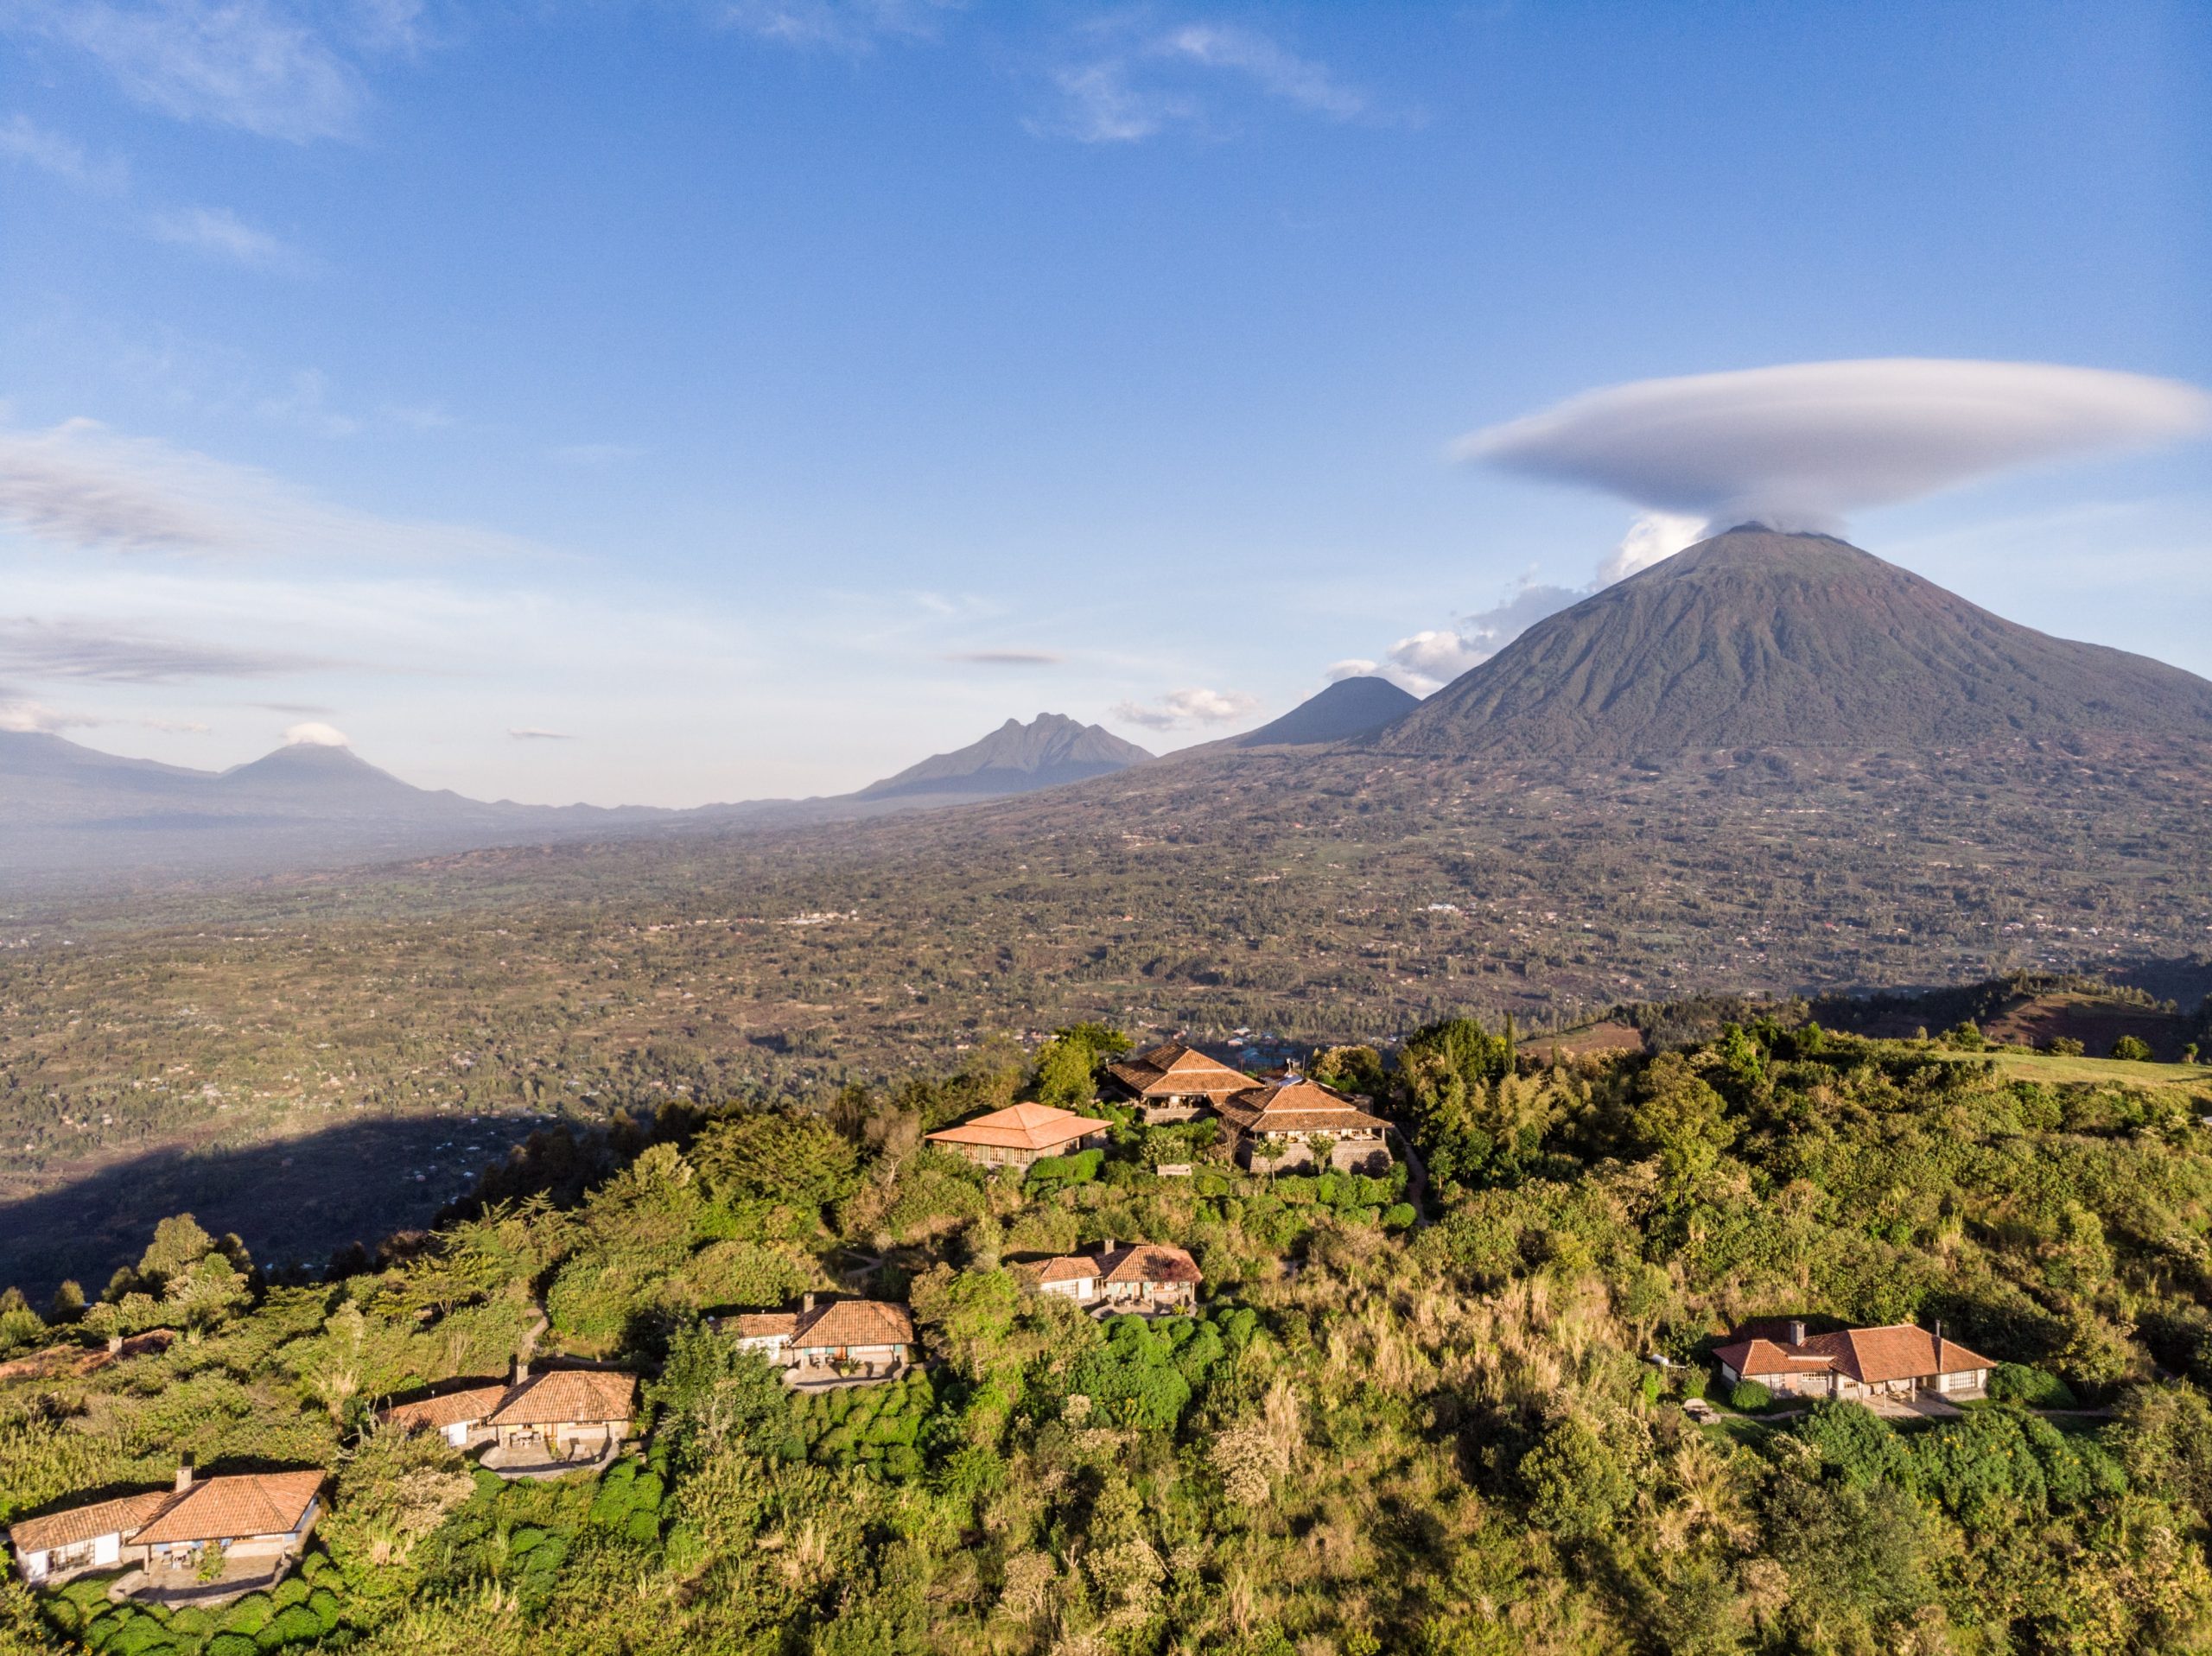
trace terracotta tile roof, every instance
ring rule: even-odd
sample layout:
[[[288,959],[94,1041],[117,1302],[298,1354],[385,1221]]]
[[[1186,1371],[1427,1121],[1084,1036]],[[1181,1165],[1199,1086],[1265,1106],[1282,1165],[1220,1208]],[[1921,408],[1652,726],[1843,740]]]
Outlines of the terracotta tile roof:
[[[1139,1242],[1123,1245],[1103,1254],[1101,1261],[1105,1266],[1105,1279],[1110,1283],[1135,1283],[1196,1284],[1202,1280],[1202,1274],[1189,1253],[1175,1246]]]
[[[505,1398],[510,1387],[499,1380],[480,1380],[429,1397],[393,1405],[382,1411],[379,1417],[385,1424],[403,1429],[442,1430],[456,1424],[471,1424],[486,1419]]]
[[[197,1482],[185,1493],[171,1496],[160,1513],[129,1539],[134,1545],[189,1542],[283,1534],[296,1530],[325,1480],[322,1471],[312,1470],[217,1476]]]
[[[1307,1078],[1292,1075],[1256,1086],[1217,1106],[1223,1117],[1247,1133],[1382,1132],[1388,1124],[1382,1120],[1359,1109],[1349,1098]]]
[[[1013,1266],[1017,1273],[1039,1285],[1096,1278],[1116,1284],[1157,1283],[1200,1283],[1203,1276],[1189,1253],[1174,1246],[1139,1242],[1120,1245],[1091,1255],[1067,1255]]]
[[[911,1345],[915,1341],[911,1318],[906,1307],[885,1302],[865,1300],[841,1300],[817,1306],[814,1310],[799,1312],[791,1345],[795,1350],[887,1345]]]
[[[1826,1373],[1833,1367],[1833,1359],[1829,1355],[1793,1351],[1789,1346],[1758,1336],[1716,1348],[1714,1356],[1747,1380],[1796,1373]]]
[[[1747,1379],[1794,1373],[1835,1371],[1866,1385],[1990,1369],[1994,1362],[1946,1336],[1939,1356],[1935,1335],[1911,1323],[1815,1335],[1796,1345],[1756,1336],[1718,1348],[1714,1355]]]
[[[9,1537],[17,1555],[65,1546],[110,1534],[128,1534],[142,1526],[175,1497],[173,1490],[163,1489],[92,1503],[21,1521],[10,1527]]]
[[[626,1422],[634,1417],[635,1377],[626,1373],[606,1370],[559,1369],[536,1375],[511,1389],[506,1399],[489,1418],[492,1424],[511,1426]]]
[[[797,1331],[798,1314],[786,1312],[768,1312],[765,1313],[744,1313],[723,1322],[741,1339],[789,1337]]]
[[[1169,1042],[1108,1067],[1108,1074],[1140,1097],[1203,1095],[1211,1098],[1225,1097],[1252,1087],[1251,1076],[1217,1061],[1180,1042]]]
[[[1102,1132],[1111,1125],[1106,1120],[1080,1116],[1068,1111],[1035,1103],[1024,1103],[983,1115],[966,1123],[926,1135],[933,1142],[1047,1152],[1092,1133]]]
[[[1085,1255],[1068,1255],[1014,1264],[1009,1268],[1020,1277],[1039,1285],[1065,1282],[1074,1282],[1097,1278],[1101,1273],[1098,1259]]]

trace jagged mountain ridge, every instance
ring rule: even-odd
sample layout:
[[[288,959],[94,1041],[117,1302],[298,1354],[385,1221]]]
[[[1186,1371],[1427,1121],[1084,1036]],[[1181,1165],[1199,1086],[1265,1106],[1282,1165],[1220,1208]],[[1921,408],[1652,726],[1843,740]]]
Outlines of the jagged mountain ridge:
[[[988,735],[961,749],[934,756],[858,790],[855,799],[882,799],[911,796],[957,794],[981,796],[1016,793],[1113,772],[1154,758],[1149,752],[1096,726],[1084,726],[1062,714],[1041,714],[1027,725],[1013,718]]]
[[[1437,756],[1502,754],[1624,758],[1744,747],[1897,750],[2101,736],[2212,740],[2212,682],[2140,655],[2056,638],[2003,619],[1911,573],[1835,538],[1745,526],[1713,537],[1546,619],[1367,741],[1384,752]]]

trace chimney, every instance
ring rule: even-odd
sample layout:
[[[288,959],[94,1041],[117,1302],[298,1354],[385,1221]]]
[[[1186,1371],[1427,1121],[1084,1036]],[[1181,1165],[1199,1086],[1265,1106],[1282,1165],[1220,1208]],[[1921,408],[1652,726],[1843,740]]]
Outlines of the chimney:
[[[1103,1240],[1101,1247],[1101,1257],[1108,1256],[1115,1252],[1117,1245],[1115,1239],[1109,1236]]]
[[[1805,1323],[1801,1320],[1792,1320],[1788,1323],[1788,1343],[1794,1347],[1801,1346],[1805,1342],[1806,1336]]]
[[[1938,1317],[1932,1322],[1935,1361],[1936,1372],[1940,1374],[1943,1368],[1944,1344],[1943,1324]]]
[[[186,1494],[192,1488],[194,1481],[194,1470],[189,1462],[180,1462],[175,1478],[175,1492],[179,1494]]]
[[[530,1359],[525,1355],[518,1354],[513,1360],[512,1384],[518,1386],[527,1382],[531,1377]]]
[[[817,1304],[817,1295],[810,1291],[802,1297],[802,1314],[814,1312]]]

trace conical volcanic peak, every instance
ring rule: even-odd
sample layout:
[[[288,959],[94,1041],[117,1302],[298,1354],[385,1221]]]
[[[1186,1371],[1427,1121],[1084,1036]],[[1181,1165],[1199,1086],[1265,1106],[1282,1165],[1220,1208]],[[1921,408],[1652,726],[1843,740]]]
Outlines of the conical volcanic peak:
[[[1546,619],[1371,739],[1387,751],[1435,754],[1502,753],[1623,758],[1729,747],[1821,747],[1865,751],[2101,735],[2212,739],[2212,682],[2141,656],[2057,638],[2005,620],[1923,579],[1834,538],[1743,527],[1713,537]]]
[[[1368,735],[1417,707],[1419,700],[1387,679],[1372,676],[1357,676],[1337,681],[1273,721],[1230,740],[1227,745],[1239,748],[1341,742]]]

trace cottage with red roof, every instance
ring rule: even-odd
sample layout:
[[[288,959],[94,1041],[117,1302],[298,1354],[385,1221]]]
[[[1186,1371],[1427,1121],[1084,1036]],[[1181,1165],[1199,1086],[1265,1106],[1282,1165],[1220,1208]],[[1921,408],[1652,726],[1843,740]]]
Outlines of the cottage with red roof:
[[[1316,1146],[1325,1145],[1326,1163],[1340,1171],[1379,1176],[1388,1171],[1393,1160],[1387,1137],[1389,1123],[1361,1109],[1353,1098],[1294,1073],[1257,1084],[1218,1105],[1232,1154],[1243,1165],[1268,1167],[1276,1171],[1313,1169],[1322,1161]]]
[[[757,1350],[782,1370],[788,1386],[827,1386],[898,1379],[912,1362],[915,1337],[908,1309],[889,1302],[860,1299],[822,1301],[810,1292],[797,1312],[747,1313],[715,1321],[716,1330],[733,1336],[741,1348]]]
[[[988,1167],[1007,1166],[1026,1169],[1040,1158],[1066,1155],[1103,1143],[1109,1122],[1038,1103],[1021,1103],[927,1135],[928,1142]]]
[[[1041,1292],[1062,1295],[1086,1307],[1144,1312],[1193,1310],[1202,1274],[1189,1253],[1171,1245],[1146,1243],[1117,1244],[1109,1239],[1095,1253],[1070,1255],[1013,1265],[1013,1272]]]
[[[257,1577],[278,1576],[298,1556],[320,1512],[319,1498],[325,1475],[318,1469],[218,1476],[195,1481],[192,1468],[180,1467],[173,1488],[93,1503],[22,1521],[9,1530],[19,1575],[29,1583],[52,1584],[87,1571],[137,1563],[146,1566],[145,1585],[160,1587],[163,1577],[188,1570],[195,1580],[210,1548],[229,1564],[265,1563]]]
[[[1108,1066],[1106,1073],[1110,1082],[1135,1101],[1146,1125],[1162,1125],[1193,1120],[1213,1113],[1223,1101],[1253,1088],[1254,1077],[1215,1060],[1181,1042],[1172,1041]]]
[[[1944,1336],[1940,1321],[1929,1330],[1909,1323],[1809,1336],[1801,1320],[1777,1326],[1742,1329],[1713,1353],[1725,1382],[1755,1381],[1777,1396],[1847,1399],[1930,1393],[1948,1397],[1984,1395],[1993,1361]]]
[[[636,1379],[629,1374],[605,1369],[554,1369],[533,1375],[528,1361],[518,1357],[512,1381],[470,1380],[429,1396],[387,1406],[378,1417],[385,1425],[404,1431],[437,1431],[455,1448],[493,1444],[486,1466],[502,1472],[542,1471],[545,1463],[595,1460],[609,1456],[628,1434],[635,1412]]]

